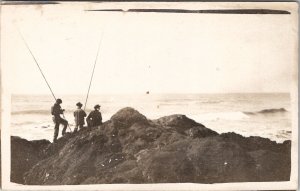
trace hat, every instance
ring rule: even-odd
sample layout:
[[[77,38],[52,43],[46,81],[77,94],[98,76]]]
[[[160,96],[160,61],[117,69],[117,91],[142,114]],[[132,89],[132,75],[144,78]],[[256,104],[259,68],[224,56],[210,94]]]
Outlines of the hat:
[[[94,106],[94,109],[102,107],[98,104]]]
[[[76,102],[76,106],[82,107],[82,103],[81,102],[78,102],[77,104]]]
[[[62,100],[58,98],[57,100],[56,98],[56,103],[60,103],[58,104],[62,103]]]

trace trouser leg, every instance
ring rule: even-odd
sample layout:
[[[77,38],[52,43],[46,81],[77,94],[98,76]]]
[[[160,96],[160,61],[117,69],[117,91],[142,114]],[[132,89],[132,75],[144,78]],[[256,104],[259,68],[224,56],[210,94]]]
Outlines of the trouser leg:
[[[56,122],[55,125],[54,131],[54,135],[53,142],[56,142],[58,136],[59,130],[59,122]]]
[[[89,128],[91,125],[91,120],[87,119],[86,122],[87,120],[87,127]]]
[[[93,129],[95,125],[93,121],[90,121],[89,131],[90,130],[91,132],[92,129],[92,127]]]
[[[83,129],[83,124],[80,124],[79,127],[81,129]]]
[[[61,124],[65,125],[64,126],[62,132],[63,137],[65,135],[68,124],[68,123],[65,119],[61,119]]]
[[[90,130],[92,126],[92,121],[91,120],[87,120],[88,130]]]
[[[74,133],[75,132],[79,131],[78,130],[78,126],[80,125],[75,125]]]

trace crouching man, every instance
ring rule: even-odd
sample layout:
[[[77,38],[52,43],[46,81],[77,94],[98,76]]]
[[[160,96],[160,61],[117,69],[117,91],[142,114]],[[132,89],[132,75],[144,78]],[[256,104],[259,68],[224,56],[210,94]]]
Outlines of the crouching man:
[[[99,106],[98,104],[94,106],[94,110],[90,112],[86,120],[88,125],[88,128],[91,130],[92,127],[98,126],[102,124],[102,116],[100,110],[99,112],[100,108],[100,104]]]

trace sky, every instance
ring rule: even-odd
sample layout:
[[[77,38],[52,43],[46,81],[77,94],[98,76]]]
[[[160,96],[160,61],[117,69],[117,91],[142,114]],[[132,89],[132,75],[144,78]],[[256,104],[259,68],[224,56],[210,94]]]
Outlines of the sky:
[[[21,33],[34,55],[55,94],[86,94],[100,43],[100,48],[90,94],[129,93],[144,93],[148,90],[152,93],[215,93],[258,92],[289,92],[293,78],[297,52],[297,29],[294,12],[290,15],[257,15],[207,14],[174,14],[105,12],[88,12],[83,10],[97,8],[117,8],[113,3],[99,4],[86,3],[78,5],[42,5],[20,6],[2,6],[1,55],[2,68],[6,73],[10,90],[13,94],[50,94],[49,90],[33,59],[21,38]],[[133,8],[145,6],[127,3],[117,5],[121,8]],[[203,8],[202,4],[191,5],[182,4],[188,8],[199,9]],[[156,4],[146,4],[150,7],[157,7]],[[293,9],[287,5],[286,9]],[[224,8],[229,6],[221,4]]]

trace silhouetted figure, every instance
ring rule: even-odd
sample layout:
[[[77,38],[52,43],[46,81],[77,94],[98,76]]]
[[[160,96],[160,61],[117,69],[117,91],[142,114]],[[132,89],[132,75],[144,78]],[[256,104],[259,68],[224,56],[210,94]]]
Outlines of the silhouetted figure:
[[[78,126],[80,130],[81,129],[82,129],[85,122],[84,123],[84,118],[87,116],[84,110],[81,109],[82,105],[79,101],[76,105],[77,106],[77,110],[74,112],[75,122],[75,127],[74,132],[77,132],[78,130]]]
[[[53,142],[56,142],[58,136],[59,130],[60,123],[64,125],[63,131],[62,129],[62,134],[64,137],[68,123],[68,121],[60,117],[62,116],[59,115],[63,114],[64,110],[60,108],[62,107],[59,105],[63,102],[62,101],[61,99],[57,99],[55,104],[53,105],[51,109],[51,113],[53,116],[53,122],[55,123],[55,127],[54,136]]]
[[[96,110],[91,111],[87,117],[87,119],[86,120],[89,128],[90,130],[92,126],[93,127],[98,126],[102,124],[102,116],[99,110],[100,110],[100,104],[99,106],[98,104],[94,106],[94,109]]]

